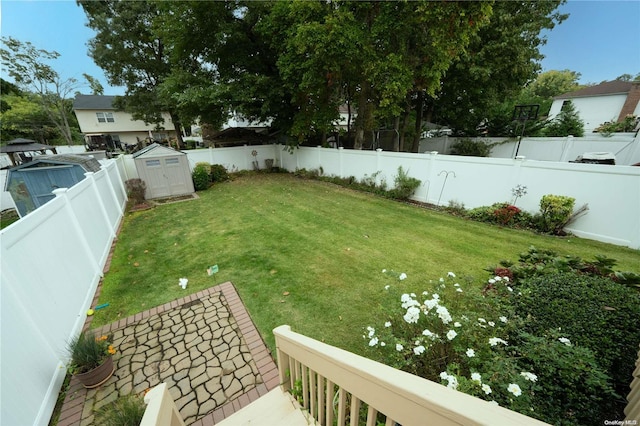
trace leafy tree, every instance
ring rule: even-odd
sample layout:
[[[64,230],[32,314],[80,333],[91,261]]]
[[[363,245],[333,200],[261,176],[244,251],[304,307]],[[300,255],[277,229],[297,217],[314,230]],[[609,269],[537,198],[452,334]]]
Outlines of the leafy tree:
[[[56,52],[39,49],[29,42],[22,42],[11,37],[2,37],[2,43],[6,48],[0,49],[0,53],[3,58],[2,62],[17,85],[38,95],[34,99],[39,103],[48,120],[57,129],[66,144],[73,144],[74,140],[72,128],[72,104],[68,101],[75,90],[79,85],[75,78],[64,79],[49,65],[44,62],[55,59],[61,56]]]
[[[640,73],[639,73],[634,76],[631,74],[626,73],[616,77],[615,81],[616,80],[625,81],[640,82]]]
[[[171,59],[174,66],[162,85],[164,91],[180,109],[183,117],[196,118],[218,129],[227,119],[231,112],[238,112],[248,119],[265,121],[275,119],[273,127],[284,129],[291,124],[286,118],[291,116],[291,105],[277,71],[275,53],[268,47],[266,39],[258,30],[259,24],[272,7],[270,2],[217,2],[184,1],[159,3],[160,14],[157,20],[156,30],[166,43],[173,46]]]
[[[547,124],[543,130],[543,135],[553,137],[558,137],[572,135],[578,137],[584,136],[584,123],[580,118],[572,102],[568,100],[563,106],[562,111],[552,121]]]
[[[443,79],[441,89],[426,100],[427,111],[426,120],[446,124],[459,134],[474,135],[478,133],[478,125],[487,119],[491,119],[492,110],[506,99],[515,99],[528,82],[532,81],[540,69],[540,61],[543,57],[539,49],[546,41],[541,32],[545,29],[551,29],[568,17],[556,11],[565,0],[547,0],[541,1],[496,2],[493,7],[493,14],[488,25],[483,26],[473,38],[469,46],[447,71]],[[508,113],[509,119],[513,111],[512,107]],[[509,110],[507,106],[502,110]]]
[[[100,2],[79,0],[78,4],[83,8],[88,20],[87,26],[96,31],[96,35],[89,43],[89,53],[96,63],[104,70],[110,84],[127,87],[125,96],[116,98],[115,104],[116,108],[130,112],[134,118],[161,126],[164,122],[161,112],[169,112],[178,138],[178,143],[182,147],[181,122],[177,109],[168,95],[159,88],[170,73],[172,66],[170,59],[173,47],[166,45],[163,39],[158,36],[154,29],[159,12],[157,3],[149,1],[127,1],[105,0]]]
[[[264,21],[265,34],[272,34],[271,46],[276,49],[278,70],[286,87],[292,91],[292,101],[297,109],[291,131],[303,140],[315,131],[325,131],[336,117],[336,105],[345,102],[357,104],[355,147],[359,149],[378,124],[387,119],[395,119],[395,126],[399,127],[399,117],[411,113],[411,100],[416,92],[434,93],[439,87],[441,77],[454,59],[464,50],[470,39],[491,13],[491,8],[487,2],[451,2],[437,3],[422,1],[418,2],[376,2],[276,3],[268,17]]]
[[[538,119],[527,121],[525,135],[540,135],[542,130],[546,123],[545,119],[553,102],[553,97],[558,95],[576,90],[581,87],[577,82],[580,77],[579,73],[568,70],[551,70],[540,74],[514,97],[508,98],[488,108],[486,114],[486,119],[484,123],[484,130],[491,136],[515,136],[521,134],[521,123],[517,123],[512,120],[515,105],[528,105],[535,104],[540,105]]]
[[[104,95],[104,89],[102,85],[99,81],[99,80],[83,72],[83,76],[88,83],[91,89],[92,94],[95,95]]]

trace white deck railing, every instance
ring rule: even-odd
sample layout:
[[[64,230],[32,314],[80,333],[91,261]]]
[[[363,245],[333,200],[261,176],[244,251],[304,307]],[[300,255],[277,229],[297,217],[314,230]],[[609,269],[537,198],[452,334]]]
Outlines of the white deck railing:
[[[317,341],[292,331],[289,326],[284,325],[274,329],[276,342],[280,380],[284,388],[290,390],[319,425],[328,426],[349,424],[353,426],[364,423],[368,426],[373,426],[382,420],[388,426],[398,423],[404,426],[419,425],[541,425],[545,423],[408,373],[393,368],[349,352]]]
[[[167,384],[163,382],[152,389],[145,395],[144,400],[147,405],[144,415],[139,426],[186,426],[167,388]]]

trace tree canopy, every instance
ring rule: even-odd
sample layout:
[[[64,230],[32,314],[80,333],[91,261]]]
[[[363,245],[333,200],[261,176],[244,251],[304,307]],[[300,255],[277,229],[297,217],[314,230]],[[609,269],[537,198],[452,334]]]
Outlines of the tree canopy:
[[[119,1],[115,0],[93,1],[82,0],[77,3],[83,8],[88,18],[88,27],[96,31],[96,35],[89,43],[89,52],[95,63],[104,70],[110,84],[127,88],[125,96],[116,98],[115,106],[132,114],[133,118],[161,126],[165,123],[161,112],[169,112],[181,145],[182,142],[180,118],[174,103],[167,94],[159,89],[174,66],[170,61],[173,46],[166,45],[158,33],[157,28],[160,11],[156,2],[150,1]]]
[[[2,37],[2,43],[4,47],[0,50],[3,66],[8,70],[8,74],[15,82],[17,87],[34,94],[28,100],[20,98],[19,93],[14,93],[19,99],[12,99],[13,104],[9,104],[6,98],[3,107],[3,120],[13,121],[13,131],[20,133],[27,133],[25,121],[29,121],[32,128],[35,122],[39,122],[41,129],[51,124],[61,136],[66,144],[74,144],[74,133],[71,129],[74,119],[70,97],[79,86],[78,82],[75,78],[63,79],[48,62],[61,56],[56,52],[39,49],[30,42],[23,42],[11,37]],[[19,110],[24,117],[19,120],[15,119]],[[45,121],[41,115],[47,116]],[[21,120],[23,124],[16,124]],[[33,103],[39,104],[37,108]]]
[[[111,84],[124,85],[128,90],[119,105],[139,119],[159,123],[159,111],[170,111],[174,122],[198,120],[219,128],[232,112],[250,119],[268,120],[290,137],[291,144],[324,142],[339,118],[338,107],[345,105],[357,116],[345,135],[356,148],[373,144],[375,131],[383,127],[395,130],[395,149],[416,150],[424,119],[438,121],[462,131],[474,130],[499,102],[516,95],[539,72],[543,29],[550,29],[566,17],[555,10],[564,0],[500,2],[483,1],[465,2],[361,2],[340,0],[299,2],[279,1],[254,2],[241,0],[222,2],[187,1],[169,2],[151,0],[135,2],[79,0],[97,36],[90,42],[90,52],[97,64],[105,70]],[[404,137],[412,137],[414,142],[405,145]]]
[[[487,120],[491,121],[495,114],[505,109],[503,102],[512,103],[507,107],[509,116],[513,111],[512,106],[517,103],[516,99],[526,85],[535,79],[541,67],[540,62],[543,57],[539,49],[546,41],[541,30],[549,30],[566,19],[567,15],[560,14],[557,9],[565,0],[546,0],[542,1],[508,1],[495,3],[489,25],[482,27],[474,37],[469,47],[449,69],[442,80],[441,89],[427,100],[428,110],[428,119],[448,125],[458,134],[475,135],[479,130],[478,125]],[[500,112],[498,116],[503,120],[504,114]]]

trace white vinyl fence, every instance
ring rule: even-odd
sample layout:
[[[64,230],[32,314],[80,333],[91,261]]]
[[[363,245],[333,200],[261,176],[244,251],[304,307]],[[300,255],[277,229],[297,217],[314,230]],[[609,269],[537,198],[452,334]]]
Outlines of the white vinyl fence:
[[[384,179],[391,188],[400,166],[411,176],[422,181],[413,198],[418,201],[445,206],[451,201],[463,203],[466,208],[490,205],[497,202],[513,202],[512,190],[518,185],[527,187],[527,194],[517,200],[516,205],[532,214],[538,212],[540,199],[547,194],[570,196],[576,199],[576,209],[587,203],[589,211],[571,224],[568,230],[578,236],[633,248],[640,249],[640,167],[603,165],[531,160],[521,155],[518,159],[467,157],[425,153],[421,154],[324,148],[301,147],[290,152],[283,145],[263,145],[228,148],[214,148],[186,151],[191,167],[200,162],[223,165],[230,171],[251,170],[255,160],[261,169],[265,169],[265,160],[272,159],[275,165],[290,171],[298,169],[321,169],[325,176],[354,177],[358,180],[374,176],[379,183]],[[131,156],[122,156],[118,162],[120,169],[126,171],[128,178],[137,177]],[[562,143],[567,142],[566,138],[560,138],[555,149],[562,151]],[[639,150],[627,142],[627,149],[633,148]]]
[[[629,165],[640,163],[640,137],[632,133],[617,133],[608,137],[598,134],[592,134],[582,137],[523,137],[518,148],[518,138],[473,138],[471,139],[493,145],[489,157],[496,158],[515,158],[516,154],[533,160],[565,162],[574,161],[579,156],[589,152],[608,152],[615,155],[617,165]],[[420,144],[419,152],[423,153],[427,152],[436,151],[441,154],[450,154],[453,146],[458,142],[459,138],[444,136],[442,137],[423,139]]]
[[[63,188],[53,191],[57,197],[0,232],[0,325],[0,396],[1,400],[0,425],[47,425],[65,376],[66,343],[81,330],[98,284],[126,204],[126,192],[114,160],[104,165],[99,172],[86,174],[87,178],[70,188]]]
[[[589,210],[587,214],[577,219],[568,229],[578,236],[640,249],[640,167],[635,167],[537,161],[523,159],[511,159],[468,157],[429,154],[359,151],[338,149],[300,148],[291,155],[281,156],[282,167],[292,171],[297,168],[316,169],[321,168],[325,174],[344,177],[353,176],[358,179],[376,174],[377,180],[384,179],[392,186],[399,166],[422,182],[413,197],[418,201],[439,205],[447,205],[449,201],[457,201],[469,208],[513,201],[512,189],[519,185],[527,187],[527,194],[517,200],[517,206],[532,213],[539,211],[539,203],[542,196],[548,194],[571,196],[576,199],[576,208],[588,203]]]

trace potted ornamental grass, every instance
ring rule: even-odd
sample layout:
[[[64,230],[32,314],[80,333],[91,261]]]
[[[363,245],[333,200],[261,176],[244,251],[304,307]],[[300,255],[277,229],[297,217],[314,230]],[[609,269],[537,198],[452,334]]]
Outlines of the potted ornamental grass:
[[[115,370],[113,360],[113,356],[116,352],[110,337],[105,335],[97,336],[93,333],[84,331],[69,343],[68,348],[70,356],[68,371],[80,380],[81,383],[87,388],[95,388],[106,382],[111,376]]]

